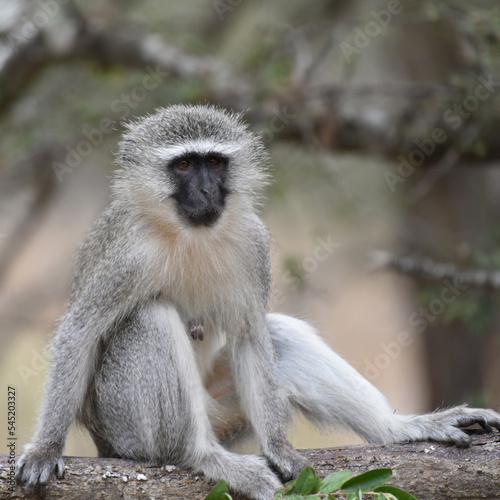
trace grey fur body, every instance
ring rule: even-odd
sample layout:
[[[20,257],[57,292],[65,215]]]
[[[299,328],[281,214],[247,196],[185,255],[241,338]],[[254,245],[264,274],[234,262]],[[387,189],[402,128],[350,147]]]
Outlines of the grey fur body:
[[[370,442],[383,443],[430,439],[466,444],[469,437],[458,427],[476,422],[500,428],[500,415],[490,410],[477,410],[460,407],[427,415],[409,416],[396,415],[383,396],[346,362],[327,347],[308,324],[288,316],[267,313],[270,277],[268,232],[255,212],[259,193],[266,181],[267,156],[259,139],[249,132],[238,116],[207,106],[172,106],[131,125],[121,144],[119,169],[113,187],[114,200],[94,226],[80,251],[69,306],[59,325],[51,345],[52,362],[35,434],[18,463],[17,480],[30,490],[38,484],[42,495],[52,472],[61,478],[64,468],[61,456],[68,428],[76,418],[90,430],[100,455],[185,465],[214,479],[225,479],[231,488],[259,500],[269,499],[280,484],[274,470],[284,478],[295,476],[306,463],[287,441],[285,430],[297,410],[321,428],[348,427]],[[201,155],[221,154],[227,159],[227,196],[213,219],[206,219],[206,225],[189,225],[173,197],[176,185],[165,168],[168,161],[194,153]],[[215,366],[229,365],[235,389],[215,400],[205,388]],[[234,454],[227,449],[243,435],[255,434],[265,458]],[[219,430],[236,415],[242,416],[231,429]]]

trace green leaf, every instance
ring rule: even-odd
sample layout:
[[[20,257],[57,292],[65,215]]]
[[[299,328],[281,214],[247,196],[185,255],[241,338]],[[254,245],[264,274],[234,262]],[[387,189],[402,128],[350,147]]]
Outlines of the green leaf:
[[[276,499],[280,499],[284,497],[285,495],[289,495],[292,494],[292,490],[294,489],[295,480],[293,481],[288,482],[275,492],[274,497]]]
[[[282,487],[274,493],[273,500],[281,500],[284,498],[285,492],[284,488]]]
[[[224,480],[221,480],[216,484],[210,492],[205,498],[205,500],[226,500],[229,498],[228,493],[228,488]]]
[[[322,493],[329,493],[334,491],[340,488],[353,474],[349,471],[343,470],[342,471],[338,471],[327,476],[321,483],[319,490]]]
[[[307,466],[301,471],[296,480],[294,494],[301,495],[308,495],[312,493],[318,493],[321,481],[317,476],[315,471],[313,467]]]
[[[341,491],[344,493],[357,492],[358,490],[365,491],[370,491],[389,480],[392,474],[391,470],[387,468],[381,468],[368,471],[353,478],[344,483]]]
[[[279,499],[283,498],[284,496],[288,496],[296,494],[295,493],[295,486],[297,479],[296,477],[296,479],[289,481],[275,493],[275,497]]]
[[[389,493],[393,495],[396,499],[401,500],[417,500],[415,497],[405,491],[393,486],[385,485],[377,488],[373,491],[384,493]]]

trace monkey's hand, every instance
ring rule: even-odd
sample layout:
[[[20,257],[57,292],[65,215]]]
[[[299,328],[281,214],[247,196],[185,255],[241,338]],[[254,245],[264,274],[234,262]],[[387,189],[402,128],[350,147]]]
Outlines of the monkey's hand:
[[[469,408],[466,406],[458,406],[450,409],[422,415],[418,416],[408,417],[407,426],[407,433],[406,440],[430,440],[442,442],[452,443],[459,446],[468,446],[471,440],[470,435],[463,429],[478,423],[484,431],[489,432],[494,428],[500,431],[500,414],[490,409],[481,409]]]
[[[27,491],[32,491],[38,484],[38,493],[40,498],[44,497],[46,493],[47,484],[51,474],[55,473],[57,478],[63,479],[65,470],[61,452],[52,448],[38,448],[32,444],[26,446],[24,452],[21,456],[17,465],[16,478],[17,482],[24,487]]]

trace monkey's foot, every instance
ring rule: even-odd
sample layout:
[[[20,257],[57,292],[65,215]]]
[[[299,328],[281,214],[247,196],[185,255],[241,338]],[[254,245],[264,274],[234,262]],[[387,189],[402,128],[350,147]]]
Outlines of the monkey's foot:
[[[500,414],[490,409],[483,409],[469,408],[465,406],[458,406],[449,409],[412,417],[409,418],[409,427],[413,427],[414,435],[405,436],[410,440],[431,440],[452,443],[459,446],[469,446],[471,438],[464,428],[477,424],[480,425],[485,432],[490,432],[494,429],[500,430]]]
[[[297,477],[301,470],[309,464],[306,458],[291,447],[286,447],[286,449],[282,449],[278,454],[274,454],[266,453],[265,455],[272,467],[281,477],[284,481],[288,481]]]

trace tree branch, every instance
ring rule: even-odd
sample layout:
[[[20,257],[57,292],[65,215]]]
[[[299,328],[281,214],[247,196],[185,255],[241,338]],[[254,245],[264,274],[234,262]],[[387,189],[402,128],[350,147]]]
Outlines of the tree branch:
[[[496,291],[500,289],[500,271],[473,268],[460,270],[453,263],[438,263],[429,258],[414,255],[406,256],[401,256],[390,252],[382,251],[377,251],[372,254],[372,262],[376,268],[389,267],[403,274],[434,280],[439,280],[448,279],[459,285],[480,288],[492,289]]]
[[[100,26],[86,19],[77,9],[71,1],[65,8],[64,14],[67,31],[70,35],[61,40],[57,32],[61,29],[56,25],[49,25],[39,30],[29,39],[19,41],[3,64],[0,65],[0,87],[2,91],[0,99],[0,112],[23,93],[27,85],[45,68],[65,61],[77,59],[93,61],[104,66],[120,65],[131,68],[146,68],[150,66],[183,78],[196,77],[210,81],[211,91],[231,102],[234,95],[239,99],[246,95],[253,95],[251,83],[240,77],[224,62],[210,56],[201,57],[187,53],[179,47],[164,41],[158,35],[144,34],[140,30],[129,27]],[[239,107],[248,105],[244,101]]]
[[[499,499],[498,477],[500,442],[497,434],[472,436],[472,445],[466,449],[435,443],[417,443],[377,446],[373,445],[359,445],[317,450],[302,450],[322,478],[336,470],[347,469],[356,474],[379,467],[389,467],[394,471],[390,483],[406,490],[421,500],[435,500],[443,498],[464,499],[480,498]],[[108,500],[130,498],[203,499],[213,486],[201,477],[186,470],[170,466],[157,467],[119,459],[69,458],[65,459],[66,475],[63,480],[52,480],[48,489],[47,500],[61,498],[67,500],[104,498]],[[0,498],[35,498],[16,486],[14,493],[9,493],[9,473],[10,467],[7,463],[7,455],[0,455]]]
[[[440,105],[461,103],[467,94],[467,90],[430,81],[424,82],[387,81],[381,82],[334,82],[324,85],[315,85],[313,75],[331,49],[334,40],[328,37],[321,48],[306,55],[311,58],[309,62],[302,59],[290,76],[293,85],[279,89],[265,85],[266,79],[250,71],[238,70],[223,60],[213,56],[193,54],[155,34],[146,33],[133,26],[102,25],[84,16],[71,1],[61,7],[64,20],[48,24],[41,29],[33,27],[34,33],[29,39],[20,37],[7,58],[0,62],[0,113],[22,96],[26,89],[41,72],[53,65],[76,60],[92,61],[106,67],[117,65],[145,70],[150,69],[181,79],[197,79],[202,85],[207,100],[238,110],[248,110],[248,118],[254,122],[269,122],[281,111],[291,118],[287,124],[286,133],[287,137],[314,138],[314,131],[322,128],[324,121],[333,122],[321,144],[349,150],[376,151],[385,155],[392,155],[415,149],[414,136],[435,128],[450,129],[441,113],[426,113],[418,104],[432,98]],[[381,96],[404,99],[391,114],[391,128],[384,123],[374,124],[365,117],[345,115],[340,108],[345,99],[375,99]],[[484,155],[465,150],[461,156],[473,159],[480,163],[500,158],[500,144],[495,134],[498,118],[493,116],[488,130],[481,131],[481,139],[485,148]],[[421,196],[436,179],[448,172],[458,159],[453,150],[431,173],[417,189],[416,196]],[[450,140],[435,147],[440,156],[454,143],[450,133]],[[408,125],[425,116],[424,125],[418,133]],[[432,153],[425,160],[425,166],[435,162]],[[487,104],[492,109],[492,100]]]

